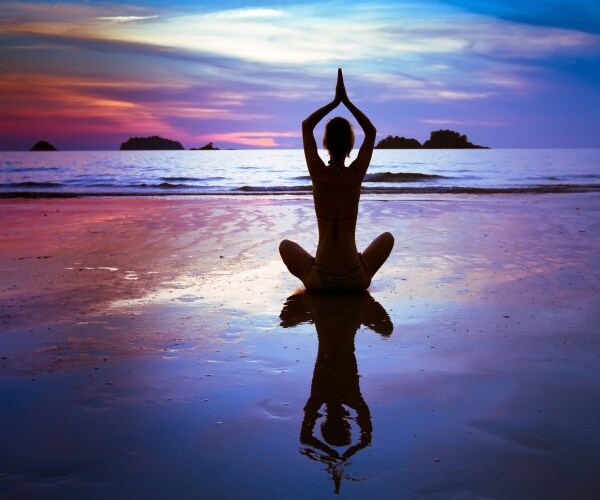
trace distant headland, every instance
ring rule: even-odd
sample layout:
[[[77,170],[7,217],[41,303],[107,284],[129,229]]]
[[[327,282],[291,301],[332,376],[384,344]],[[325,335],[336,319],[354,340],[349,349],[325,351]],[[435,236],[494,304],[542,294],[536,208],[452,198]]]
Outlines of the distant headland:
[[[476,145],[468,141],[467,136],[451,130],[438,130],[430,132],[430,138],[422,144],[417,139],[394,136],[390,135],[380,141],[375,147],[375,149],[490,149],[486,146]]]
[[[57,150],[53,145],[46,141],[41,140],[41,141],[36,142],[30,149],[30,151],[57,151]]]
[[[183,150],[185,149],[180,142],[156,136],[151,136],[149,137],[134,137],[129,139],[121,144],[119,149],[128,151],[135,150]]]

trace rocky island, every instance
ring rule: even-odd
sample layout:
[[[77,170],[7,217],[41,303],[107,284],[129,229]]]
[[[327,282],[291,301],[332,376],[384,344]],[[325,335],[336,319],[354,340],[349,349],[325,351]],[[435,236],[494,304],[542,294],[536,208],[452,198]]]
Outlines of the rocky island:
[[[30,151],[57,151],[57,150],[53,145],[46,141],[41,140],[41,141],[36,142],[30,149]]]
[[[184,148],[180,142],[156,136],[152,136],[148,137],[136,137],[130,138],[125,142],[120,145],[120,150],[184,150]]]
[[[403,137],[393,136],[390,135],[380,141],[375,147],[377,149],[418,149],[422,147],[421,143],[417,139]]]
[[[394,136],[390,135],[380,141],[375,147],[375,149],[490,149],[485,146],[476,145],[468,141],[467,136],[451,130],[438,130],[430,132],[430,138],[422,144],[417,139]]]
[[[217,146],[216,148],[212,142],[209,142],[209,143],[205,145],[198,148],[190,148],[190,150],[201,150],[216,151],[220,150]]]

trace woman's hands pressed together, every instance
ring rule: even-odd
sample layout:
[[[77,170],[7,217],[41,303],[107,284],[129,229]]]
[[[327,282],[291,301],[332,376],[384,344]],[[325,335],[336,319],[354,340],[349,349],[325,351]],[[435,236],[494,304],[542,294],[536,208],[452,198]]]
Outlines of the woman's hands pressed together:
[[[338,75],[335,94],[334,102],[338,105],[342,103],[346,104],[349,100],[346,91],[341,68],[338,68]]]

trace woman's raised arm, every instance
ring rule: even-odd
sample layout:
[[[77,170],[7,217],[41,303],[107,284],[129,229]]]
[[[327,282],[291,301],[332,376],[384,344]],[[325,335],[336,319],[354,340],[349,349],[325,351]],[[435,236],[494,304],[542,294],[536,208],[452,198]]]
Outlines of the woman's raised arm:
[[[360,169],[364,174],[369,166],[376,138],[376,128],[365,114],[361,111],[352,103],[347,95],[343,79],[342,70],[338,68],[338,82],[336,88],[336,99],[339,99],[348,109],[360,125],[365,135],[363,143],[360,148],[356,160],[352,163],[351,167]]]
[[[307,165],[310,174],[312,175],[316,168],[324,165],[324,164],[318,153],[317,145],[315,140],[313,131],[316,126],[325,116],[339,105],[340,101],[335,99],[314,112],[302,122],[302,132],[304,152]]]

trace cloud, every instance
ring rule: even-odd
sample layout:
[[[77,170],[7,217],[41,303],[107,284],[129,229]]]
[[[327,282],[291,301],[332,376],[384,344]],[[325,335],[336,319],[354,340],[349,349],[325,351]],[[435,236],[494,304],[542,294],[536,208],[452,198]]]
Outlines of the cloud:
[[[298,121],[307,104],[323,102],[332,96],[336,67],[343,66],[351,97],[376,109],[391,122],[408,106],[412,106],[416,127],[424,117],[439,116],[449,119],[463,107],[482,113],[495,103],[530,103],[553,87],[570,85],[569,70],[595,88],[600,39],[594,32],[568,28],[570,23],[516,22],[496,12],[502,2],[494,0],[468,1],[468,5],[488,6],[466,12],[456,1],[435,2],[400,1],[281,3],[266,7],[229,9],[220,4],[193,3],[185,6],[129,5],[118,3],[0,2],[0,81],[6,83],[0,102],[12,115],[43,116],[50,128],[52,111],[61,120],[76,120],[77,109],[90,131],[95,120],[119,130],[145,123],[159,131],[193,139],[216,131],[230,136],[212,136],[207,140],[225,140],[250,146],[288,144],[298,136],[279,136],[269,133],[235,131],[288,129],[290,121]],[[522,12],[540,11],[528,4]],[[517,1],[506,0],[514,11]]]
[[[240,9],[237,9],[218,11],[205,15],[206,18],[213,19],[217,21],[241,20],[250,19],[256,19],[271,20],[277,18],[285,17],[287,15],[281,9],[267,8],[244,8]]]
[[[398,58],[408,59],[443,54],[485,55],[504,58],[544,57],[561,52],[567,53],[600,44],[597,36],[583,32],[498,21],[494,18],[449,9],[442,17],[429,10],[429,18],[424,15],[424,8],[418,4],[370,4],[369,10],[360,4],[341,10],[337,4],[324,3],[271,8],[240,9],[182,15],[163,14],[115,15],[101,14],[105,7],[71,7],[67,4],[58,4],[63,17],[31,22],[2,23],[3,31],[125,42],[220,56],[274,65],[302,65],[362,61],[367,64],[376,59],[391,61]],[[335,16],[328,15],[335,9]]]
[[[263,131],[261,132],[233,132],[217,134],[211,134],[202,136],[201,139],[214,142],[223,142],[232,143],[249,146],[270,147],[275,147],[279,146],[276,139],[281,137],[290,138],[295,138],[300,137],[300,133],[296,132],[269,132]]]
[[[188,94],[199,90],[186,83],[148,82],[140,80],[124,79],[118,80],[91,76],[87,77],[75,77],[70,75],[58,76],[46,75],[34,76],[27,74],[10,74],[4,76],[0,82],[0,87],[5,105],[10,107],[10,100],[22,106],[26,101],[33,108],[44,109],[41,104],[61,107],[66,102],[77,108],[79,113],[90,112],[92,108],[102,108],[127,109],[130,114],[134,108],[155,115],[171,115],[198,120],[229,120],[240,121],[264,118],[262,114],[246,114],[242,111],[235,111],[226,107],[213,107],[197,104],[191,104]],[[238,95],[231,96],[225,95],[223,104],[231,107],[234,99],[241,99]]]
[[[460,120],[452,119],[422,119],[421,122],[426,124],[439,125],[457,125],[464,124],[464,121]]]
[[[439,119],[435,118],[430,119],[424,119],[418,120],[422,123],[430,125],[440,126],[463,125],[470,125],[498,127],[506,125],[505,123],[498,121],[465,120],[450,119],[448,118],[444,119],[444,118]]]
[[[356,96],[378,101],[415,99],[422,101],[468,101],[489,99],[507,93],[522,95],[532,87],[532,72],[522,72],[522,67],[547,59],[569,57],[600,49],[600,37],[589,33],[502,21],[487,15],[466,13],[457,8],[440,5],[434,10],[426,4],[414,2],[393,3],[377,2],[347,5],[343,8],[336,2],[285,5],[275,8],[223,9],[204,13],[201,6],[189,14],[146,7],[58,4],[45,19],[41,13],[43,4],[24,5],[12,3],[5,7],[17,21],[0,25],[4,32],[38,37],[55,44],[70,44],[74,47],[156,58],[193,63],[188,70],[200,74],[207,81],[221,81],[228,91],[244,86],[246,95],[284,100],[315,99],[322,95],[320,82],[325,73],[329,79],[333,67],[342,66],[364,83],[363,88],[355,87]]]
[[[396,75],[388,73],[366,73],[361,76],[359,80],[364,85],[370,87],[377,87],[378,91],[365,99],[369,101],[382,102],[397,100],[411,100],[435,102],[444,101],[470,101],[486,99],[499,92],[490,86],[484,91],[477,82],[467,80],[462,76],[455,78],[451,76],[442,78],[433,74],[428,78],[416,78],[409,75]]]
[[[213,127],[217,121],[231,122],[258,121],[269,118],[263,114],[231,109],[231,100],[239,97],[230,95],[227,101],[228,107],[211,107],[191,102],[187,92],[194,93],[194,89],[183,83],[160,83],[124,79],[120,80],[86,77],[16,74],[9,74],[0,79],[0,104],[3,110],[0,120],[3,130],[10,130],[10,134],[30,135],[44,129],[56,134],[76,136],[108,134],[112,136],[120,133],[122,138],[131,135],[163,135],[192,143],[199,130]],[[253,145],[272,145],[268,138],[276,135],[262,136],[241,135],[239,143]]]
[[[96,19],[103,21],[116,22],[133,22],[149,20],[158,18],[160,16],[154,15],[147,16],[100,16]]]
[[[105,38],[166,47],[273,65],[317,65],[335,62],[339,64],[357,62],[369,65],[375,60],[413,62],[421,63],[429,57],[439,55],[491,56],[497,59],[532,58],[555,56],[559,53],[567,54],[590,47],[599,45],[599,37],[581,32],[501,22],[483,16],[454,13],[443,19],[432,19],[415,23],[410,17],[399,17],[392,7],[375,8],[367,12],[360,11],[360,20],[357,12],[352,10],[327,17],[327,3],[314,8],[289,7],[286,11],[270,9],[261,15],[255,15],[227,12],[178,16],[137,25],[98,29],[92,26],[88,34],[98,38]]]

